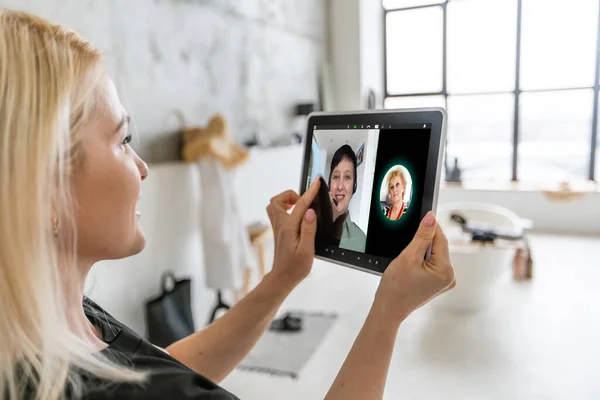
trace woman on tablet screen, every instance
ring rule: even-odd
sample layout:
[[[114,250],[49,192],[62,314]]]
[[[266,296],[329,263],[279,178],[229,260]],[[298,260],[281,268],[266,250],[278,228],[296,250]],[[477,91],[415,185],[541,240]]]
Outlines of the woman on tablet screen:
[[[331,164],[329,183],[329,193],[332,201],[333,213],[333,220],[335,221],[339,218],[344,218],[343,229],[340,244],[340,248],[352,250],[364,253],[366,244],[366,234],[352,221],[348,210],[349,204],[357,188],[357,159],[355,153],[349,145],[343,145],[334,153]]]
[[[387,182],[388,194],[391,205],[384,208],[384,213],[387,218],[391,220],[397,220],[405,214],[406,210],[404,200],[405,192],[407,185],[406,179],[400,168],[396,168],[388,175]]]

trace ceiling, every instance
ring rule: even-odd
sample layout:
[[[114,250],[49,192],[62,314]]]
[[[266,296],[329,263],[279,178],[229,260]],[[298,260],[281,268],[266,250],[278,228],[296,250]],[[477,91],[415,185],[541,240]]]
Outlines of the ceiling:
[[[353,149],[356,152],[361,144],[366,142],[369,130],[356,130],[353,129],[349,130],[323,130],[315,132],[315,138],[319,146],[323,150],[333,150],[338,148],[345,144],[349,144]]]

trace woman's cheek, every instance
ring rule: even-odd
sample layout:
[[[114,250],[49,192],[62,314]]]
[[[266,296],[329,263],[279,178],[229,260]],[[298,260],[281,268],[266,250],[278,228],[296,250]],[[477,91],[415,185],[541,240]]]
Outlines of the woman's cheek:
[[[343,210],[347,210],[349,206],[349,203],[351,199],[351,196],[349,195],[348,194],[345,198]]]

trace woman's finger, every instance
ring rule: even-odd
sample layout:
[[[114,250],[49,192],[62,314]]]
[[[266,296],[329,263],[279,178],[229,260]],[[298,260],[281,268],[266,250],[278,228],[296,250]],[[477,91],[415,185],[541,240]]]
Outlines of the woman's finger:
[[[288,190],[272,198],[270,204],[272,213],[283,212],[287,212],[292,207],[296,204],[300,197],[297,193],[291,190]]]
[[[304,217],[304,216],[318,193],[320,186],[320,180],[318,179],[313,182],[309,188],[297,201],[294,209],[291,215],[293,217],[295,224],[299,225]]]
[[[315,237],[316,233],[317,226],[316,221],[316,215],[313,209],[308,209],[304,216],[303,220],[301,224],[301,230],[299,243],[298,248],[302,250],[304,254],[310,254],[314,256]]]
[[[416,259],[421,260],[423,259],[436,234],[436,227],[437,223],[433,214],[430,210],[421,222],[412,240],[406,248],[405,250],[412,254],[414,254]]]
[[[432,253],[439,257],[446,260],[450,260],[449,250],[449,246],[447,238],[439,224],[437,224],[436,230],[433,238],[432,249]]]

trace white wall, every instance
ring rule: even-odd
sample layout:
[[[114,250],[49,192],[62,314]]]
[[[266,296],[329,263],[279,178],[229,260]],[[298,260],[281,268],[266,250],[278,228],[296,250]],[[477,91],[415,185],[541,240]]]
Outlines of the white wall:
[[[329,26],[328,35],[328,47],[331,55],[333,99],[334,110],[354,110],[365,109],[367,105],[367,98],[369,90],[373,90],[376,95],[376,107],[381,107],[383,102],[383,11],[380,0],[329,0],[328,17]]]
[[[117,80],[119,90],[128,111],[133,117],[141,138],[134,146],[143,158],[152,163],[179,160],[179,124],[171,110],[181,109],[190,124],[205,124],[213,113],[223,113],[229,122],[232,137],[240,140],[249,139],[256,133],[269,139],[290,137],[296,127],[293,111],[295,102],[318,102],[318,75],[325,45],[325,0],[66,0],[0,0],[0,7],[21,9],[66,25],[79,32],[105,53],[109,71]]]
[[[332,65],[331,84],[333,95],[332,107],[336,110],[355,110],[361,108],[360,95],[361,91],[360,84],[360,52],[359,45],[360,37],[358,28],[360,16],[359,9],[360,0],[328,0],[328,31],[329,39],[328,46]]]
[[[373,183],[373,175],[375,164],[375,160],[377,141],[373,139],[378,136],[378,131],[374,130],[369,130],[364,137],[349,142],[349,144],[357,153],[361,145],[365,144],[364,156],[364,160],[362,164],[357,167],[357,175],[359,184],[351,202],[349,209],[353,222],[357,224],[363,232],[367,233],[368,223],[368,217],[370,209],[370,195],[372,191]]]
[[[373,90],[376,95],[376,108],[383,108],[384,86],[383,61],[384,57],[383,40],[383,10],[381,6],[381,0],[360,0],[359,5],[360,12],[359,27],[360,71],[359,70],[360,84],[361,104],[362,108],[366,108],[366,100],[369,90]]]
[[[327,163],[327,149],[322,149],[319,144],[315,137],[313,135],[312,152],[312,161],[310,178],[309,182],[313,182],[318,176],[326,177],[326,170],[328,170]]]
[[[364,158],[364,165],[363,186],[360,195],[357,193],[363,206],[356,222],[361,228],[363,232],[368,233],[368,223],[371,209],[370,205],[372,200],[371,196],[374,182],[374,174],[379,134],[379,130],[371,130],[367,140]]]
[[[244,189],[240,203],[240,207],[244,223],[249,224],[257,221],[268,222],[268,216],[266,209],[272,197],[287,190],[299,191],[302,168],[303,144],[276,148],[262,149],[253,149],[247,162],[235,170],[235,185]]]

